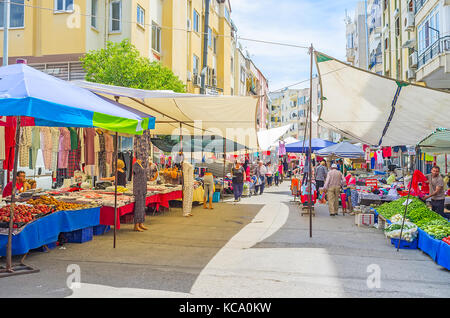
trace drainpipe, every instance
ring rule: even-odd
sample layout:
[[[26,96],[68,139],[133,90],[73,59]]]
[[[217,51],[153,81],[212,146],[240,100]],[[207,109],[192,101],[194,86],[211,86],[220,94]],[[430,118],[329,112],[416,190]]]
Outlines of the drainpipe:
[[[206,73],[202,71],[207,67],[208,47],[208,38],[209,16],[209,10],[210,0],[205,0],[205,11],[204,26],[203,43],[203,64],[201,72],[201,94],[206,94],[206,88],[205,90],[206,82]]]
[[[366,42],[366,69],[369,69],[369,48],[368,31],[368,27],[367,18],[368,20],[367,11],[367,0],[365,0],[365,24]]]

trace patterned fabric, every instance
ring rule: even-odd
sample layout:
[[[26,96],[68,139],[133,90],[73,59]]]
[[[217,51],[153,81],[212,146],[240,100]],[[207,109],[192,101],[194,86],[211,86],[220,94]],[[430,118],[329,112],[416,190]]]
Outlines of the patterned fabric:
[[[52,131],[50,127],[42,127],[41,130],[40,145],[43,155],[45,169],[49,170],[51,169],[52,159]]]
[[[193,190],[194,177],[193,172],[194,168],[193,167],[190,163],[186,162],[185,162],[181,165],[183,165],[183,175],[184,179],[183,196],[183,215],[187,215],[187,214],[191,213],[192,209],[193,194],[194,188]]]
[[[114,137],[108,133],[106,134],[105,135],[105,147],[106,155],[107,175],[110,175],[112,171],[113,158],[114,148]]]
[[[105,133],[97,135],[99,136],[99,142],[100,150],[98,156],[98,163],[100,175],[102,177],[107,177],[106,166],[106,158],[105,139]]]
[[[50,128],[52,132],[52,158],[51,169],[52,171],[56,171],[57,170],[58,158],[59,142],[60,134],[60,130],[57,128]]]
[[[30,169],[35,169],[38,151],[40,147],[40,127],[32,127],[32,133],[31,152],[31,157],[30,166],[29,164]]]
[[[140,165],[136,162],[133,166],[133,193],[135,197],[134,223],[143,223],[145,220],[146,196],[147,188],[147,175],[145,169]]]
[[[70,133],[71,145],[71,150],[76,150],[78,147],[78,138],[77,131],[73,128],[68,128]]]
[[[78,140],[78,148],[69,152],[67,173],[68,177],[73,177],[75,171],[79,171],[80,169],[81,149],[80,145],[80,141]]]
[[[56,179],[57,187],[61,187],[63,185],[64,181],[64,179],[67,179],[67,169],[57,169],[57,175]]]
[[[20,140],[19,147],[19,166],[22,167],[28,167],[29,165],[29,150],[31,146],[32,138],[32,127],[22,127],[21,130]]]
[[[70,133],[68,129],[66,128],[61,127],[60,130],[59,146],[58,163],[58,168],[62,169],[67,168],[68,168],[68,162],[69,152],[71,149]]]
[[[142,165],[145,169],[148,175],[149,172],[150,174],[149,167],[149,159],[151,140],[150,136],[150,132],[149,130],[145,130],[143,134],[144,135],[136,136],[134,139],[134,150],[136,159],[137,159],[141,160],[142,164]]]

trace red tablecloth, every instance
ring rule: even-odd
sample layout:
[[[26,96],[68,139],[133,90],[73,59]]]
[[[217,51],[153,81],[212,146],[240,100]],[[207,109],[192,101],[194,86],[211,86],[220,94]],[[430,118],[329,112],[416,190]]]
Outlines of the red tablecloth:
[[[182,198],[182,191],[175,191],[170,193],[162,194],[157,194],[150,196],[146,197],[146,206],[156,204],[158,210],[160,205],[164,207],[169,208],[169,201],[178,199]],[[104,206],[100,210],[100,225],[114,225],[114,207]],[[117,209],[117,229],[120,229],[120,217],[126,214],[134,212],[134,203],[130,203]]]

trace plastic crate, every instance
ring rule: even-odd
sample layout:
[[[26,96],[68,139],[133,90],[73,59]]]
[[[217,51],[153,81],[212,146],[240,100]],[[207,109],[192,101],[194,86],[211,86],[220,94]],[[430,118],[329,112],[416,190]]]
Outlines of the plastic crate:
[[[214,192],[213,197],[212,203],[213,202],[215,202],[216,203],[220,201],[220,192]]]
[[[102,235],[110,231],[111,227],[108,225],[98,225],[93,227],[93,235]]]
[[[418,249],[418,240],[417,238],[410,242],[403,240],[400,241],[400,249]],[[394,245],[395,248],[397,248],[398,243],[399,239],[393,238],[391,238],[391,244]]]
[[[356,214],[355,217],[355,224],[359,226],[364,225],[369,226],[373,226],[375,223],[375,215],[373,214]]]
[[[93,227],[89,227],[71,232],[67,232],[63,233],[68,243],[82,243],[90,241],[93,239]]]
[[[123,224],[134,224],[134,213],[127,213],[129,214],[122,215],[120,218],[120,223]]]
[[[46,244],[47,248],[46,249],[45,245],[38,248],[34,249],[35,251],[42,252],[48,252],[50,250],[55,249],[57,245],[56,246],[57,242],[51,242],[53,243]]]

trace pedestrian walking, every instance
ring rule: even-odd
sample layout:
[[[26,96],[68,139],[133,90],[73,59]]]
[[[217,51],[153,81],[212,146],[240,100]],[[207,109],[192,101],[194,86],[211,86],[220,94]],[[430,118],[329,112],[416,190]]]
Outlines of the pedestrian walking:
[[[269,163],[268,161],[267,167],[267,171],[266,175],[267,177],[267,181],[268,187],[270,187],[272,186],[273,176],[273,168],[270,161]]]
[[[241,166],[239,162],[236,162],[234,167],[232,169],[231,173],[232,177],[232,181],[233,191],[235,199],[234,202],[239,202],[242,195],[243,189],[243,185],[244,181],[246,178],[246,174],[243,167]]]
[[[255,174],[257,178],[257,182],[255,186],[255,194],[258,194],[258,190],[259,190],[259,194],[262,195],[264,191],[266,177],[267,169],[265,165],[264,165],[262,161],[260,161],[259,160],[258,165],[256,168]]]
[[[338,169],[337,164],[332,164],[331,169],[328,173],[324,186],[324,193],[327,193],[330,215],[330,216],[334,216],[338,214],[339,204],[339,199],[342,185],[345,185],[345,179],[342,174]]]
[[[315,170],[315,178],[317,189],[323,188],[324,186],[325,180],[327,176],[328,172],[328,170],[326,166],[326,161],[324,160],[322,160]]]

